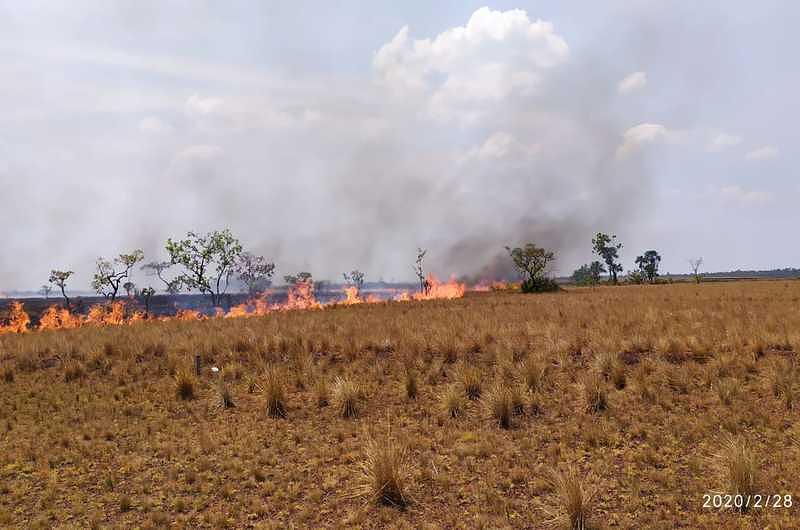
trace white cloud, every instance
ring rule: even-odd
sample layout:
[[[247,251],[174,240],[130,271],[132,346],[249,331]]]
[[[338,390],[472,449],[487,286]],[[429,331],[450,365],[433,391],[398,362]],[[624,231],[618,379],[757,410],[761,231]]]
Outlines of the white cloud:
[[[209,145],[201,144],[199,145],[192,145],[179,152],[176,158],[178,160],[186,161],[197,160],[212,160],[220,157],[224,152],[222,148],[216,145]]]
[[[641,70],[630,74],[620,81],[617,88],[620,94],[628,94],[643,89],[647,83],[647,74]]]
[[[740,136],[724,133],[718,133],[710,139],[707,146],[707,150],[711,152],[719,152],[735,146],[741,143],[742,139]]]
[[[630,128],[623,133],[623,142],[618,148],[616,154],[618,159],[623,159],[629,156],[643,145],[655,142],[668,137],[670,131],[662,124],[643,123]]]
[[[170,132],[174,129],[171,125],[156,117],[151,116],[142,119],[139,123],[138,127],[141,132],[152,134],[165,134]]]
[[[545,71],[564,62],[568,54],[568,46],[562,37],[556,34],[551,23],[539,20],[531,21],[524,10],[493,11],[484,6],[474,12],[465,26],[450,28],[432,39],[410,40],[408,27],[403,27],[390,42],[381,47],[374,56],[373,65],[383,84],[406,98],[410,93],[428,99],[431,113],[444,117],[466,117],[478,111],[476,105],[498,102],[515,92],[526,93],[536,89]]]
[[[737,185],[731,185],[720,188],[719,193],[724,201],[748,205],[759,204],[763,204],[771,201],[773,197],[771,193],[763,191],[753,190],[747,190]]]
[[[207,97],[202,97],[196,94],[194,94],[187,99],[185,106],[187,113],[194,116],[210,115],[221,110],[224,103],[221,98]]]
[[[776,158],[779,154],[779,150],[773,146],[762,146],[764,147],[757,148],[748,152],[745,157],[748,160],[764,160]]]

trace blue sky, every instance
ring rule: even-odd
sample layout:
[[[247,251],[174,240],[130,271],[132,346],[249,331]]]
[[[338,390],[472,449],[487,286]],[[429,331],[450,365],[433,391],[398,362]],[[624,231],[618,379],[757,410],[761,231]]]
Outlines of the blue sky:
[[[142,247],[150,260],[164,258],[163,241],[191,230],[234,229],[246,246],[275,260],[280,274],[303,269],[330,280],[357,266],[372,279],[408,279],[417,245],[429,248],[429,266],[439,274],[488,274],[504,246],[532,240],[558,250],[560,275],[591,259],[590,240],[596,230],[616,232],[625,245],[622,254],[626,270],[645,249],[659,249],[665,271],[686,272],[688,258],[702,256],[709,270],[798,266],[800,255],[792,234],[800,220],[796,146],[800,71],[796,67],[798,4],[786,2],[497,2],[489,5],[472,2],[0,2],[0,220],[5,232],[0,262],[0,290],[37,287],[55,267],[76,270],[76,289],[88,284],[95,258]]]

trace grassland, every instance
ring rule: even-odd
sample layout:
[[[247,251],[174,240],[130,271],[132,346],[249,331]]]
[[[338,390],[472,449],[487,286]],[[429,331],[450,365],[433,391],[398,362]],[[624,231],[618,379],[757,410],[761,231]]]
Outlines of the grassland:
[[[640,286],[570,290],[557,294],[472,293],[460,300],[375,304],[196,322],[171,321],[0,336],[0,527],[259,527],[539,528],[547,524],[601,528],[795,528],[800,515],[800,372],[796,362],[800,341],[800,283],[779,281],[699,285]],[[704,493],[794,494],[794,507],[747,510],[702,508]],[[202,355],[202,375],[193,375],[194,354]]]

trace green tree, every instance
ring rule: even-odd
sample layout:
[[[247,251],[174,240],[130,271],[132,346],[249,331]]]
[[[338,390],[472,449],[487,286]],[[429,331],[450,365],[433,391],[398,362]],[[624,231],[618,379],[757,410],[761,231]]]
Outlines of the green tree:
[[[607,272],[600,261],[594,261],[589,264],[585,264],[574,271],[572,277],[576,284],[581,285],[597,285],[599,282],[602,274]]]
[[[235,267],[238,279],[245,285],[250,296],[254,296],[263,291],[271,285],[271,278],[274,272],[275,267],[274,263],[267,261],[265,257],[255,255],[250,252],[243,252],[238,259]]]
[[[523,292],[539,292],[557,290],[558,286],[552,279],[547,277],[548,265],[555,260],[555,255],[553,251],[549,251],[532,243],[527,243],[524,247],[506,248],[515,266],[523,279],[521,287]]]
[[[129,254],[122,253],[112,261],[99,257],[96,262],[97,270],[93,277],[91,284],[93,288],[96,292],[113,301],[115,300],[123,281],[129,277],[131,269],[140,261],[144,259],[144,252],[138,249]]]
[[[635,262],[644,278],[650,283],[654,283],[657,276],[661,257],[656,250],[648,250],[636,258]]]
[[[60,289],[61,293],[64,298],[65,302],[65,308],[69,308],[70,304],[69,298],[66,294],[65,289],[67,280],[75,273],[72,271],[51,270],[51,272],[48,282],[55,285]]]
[[[616,243],[616,235],[609,235],[599,232],[592,240],[593,252],[601,258],[605,263],[611,278],[612,283],[617,284],[617,274],[623,270],[622,265],[617,263],[618,257],[618,251],[623,247],[622,243]]]
[[[240,243],[232,234],[228,228],[222,231],[215,231],[202,235],[189,231],[185,239],[177,241],[168,238],[166,245],[166,249],[170,257],[171,264],[180,264],[185,270],[175,278],[178,288],[195,289],[204,294],[209,295],[214,306],[218,305],[222,295],[226,293],[238,259],[242,252],[242,247]]]

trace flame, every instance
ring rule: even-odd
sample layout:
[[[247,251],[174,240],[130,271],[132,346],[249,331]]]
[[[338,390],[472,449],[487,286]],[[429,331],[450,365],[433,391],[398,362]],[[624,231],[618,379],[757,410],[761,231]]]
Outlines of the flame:
[[[347,298],[341,303],[344,305],[350,305],[359,304],[364,302],[359,295],[358,288],[354,286],[345,287],[344,292]]]
[[[426,279],[429,286],[428,292],[416,293],[412,296],[414,300],[446,299],[462,298],[466,289],[466,284],[458,283],[453,276],[447,283],[442,283],[432,274],[428,274]]]
[[[82,325],[82,321],[80,317],[70,313],[68,309],[52,305],[41,315],[38,330],[73,329]]]
[[[4,325],[0,324],[0,334],[9,333],[25,333],[29,331],[28,326],[30,322],[30,318],[24,309],[23,303],[16,301],[10,302],[8,324]]]
[[[319,309],[323,307],[315,298],[313,291],[313,280],[307,280],[305,281],[301,280],[289,287],[288,294],[288,298],[287,302],[281,309]]]

